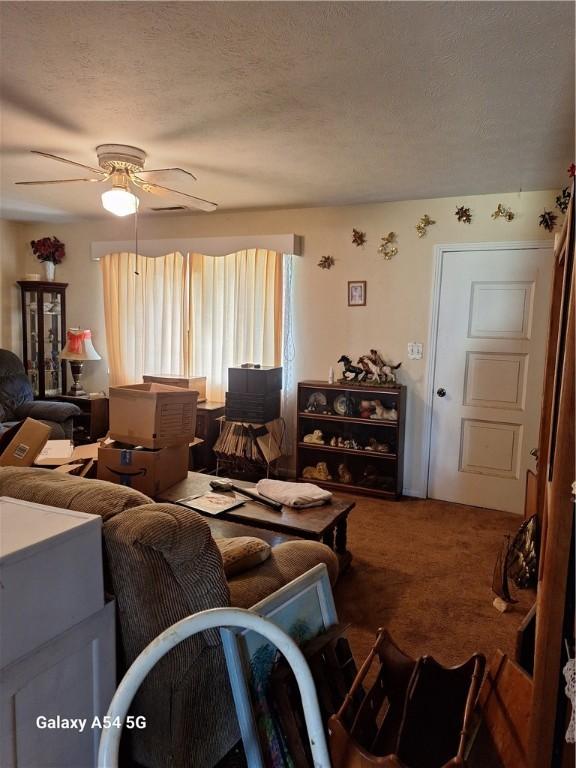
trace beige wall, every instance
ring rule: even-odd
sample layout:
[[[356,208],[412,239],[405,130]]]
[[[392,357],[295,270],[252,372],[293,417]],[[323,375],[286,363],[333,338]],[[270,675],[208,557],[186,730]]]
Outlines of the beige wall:
[[[295,233],[304,237],[304,255],[294,259],[293,291],[295,356],[293,382],[308,378],[324,378],[341,354],[346,353],[355,358],[371,348],[379,348],[391,361],[403,361],[400,380],[408,386],[405,487],[408,492],[421,493],[423,469],[420,465],[420,445],[423,429],[427,348],[433,272],[433,250],[434,244],[537,240],[552,241],[553,237],[538,226],[538,217],[544,207],[553,208],[556,191],[535,192],[412,201],[345,207],[171,216],[141,217],[139,227],[140,239],[229,235]],[[67,225],[41,224],[25,225],[26,240],[55,234],[66,243],[67,259],[57,270],[59,280],[68,281],[68,324],[92,328],[96,348],[105,356],[104,324],[99,263],[90,262],[90,241],[127,239],[133,235],[133,221],[110,219]],[[367,280],[367,307],[347,307],[347,281]],[[392,230],[397,233],[399,254],[390,261],[384,261],[377,251],[381,236]],[[106,367],[104,362],[87,364],[86,384],[93,391],[106,386]],[[514,221],[494,220],[490,216],[500,201],[517,212]],[[426,238],[418,239],[414,226],[425,212],[438,222],[429,228]],[[411,340],[424,343],[424,359],[417,361],[407,360],[406,346]],[[457,204],[471,207],[473,218],[472,224],[458,223],[454,213]],[[358,248],[351,244],[352,226],[367,232],[367,246]],[[319,258],[328,253],[337,260],[330,271],[317,268]],[[28,253],[28,272],[34,262]]]
[[[23,236],[22,226],[16,222],[0,220],[0,347],[12,350],[20,356],[22,351],[20,298],[20,291],[15,281],[23,277],[24,269],[20,267],[22,260],[21,254],[23,250],[21,240]]]

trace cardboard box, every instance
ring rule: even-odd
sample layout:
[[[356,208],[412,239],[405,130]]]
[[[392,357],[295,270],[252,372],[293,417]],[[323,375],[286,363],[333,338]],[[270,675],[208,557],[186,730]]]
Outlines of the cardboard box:
[[[206,377],[187,377],[150,374],[146,374],[142,376],[145,383],[150,382],[161,383],[167,385],[180,387],[198,392],[198,402],[206,402]]]
[[[196,424],[196,408],[198,392],[151,382],[140,384],[111,387],[109,393],[109,433],[111,438],[120,442],[152,449],[192,442],[195,436]]]
[[[75,447],[65,455],[59,456],[52,452],[45,457],[42,451],[34,461],[34,466],[56,467],[88,460],[97,460],[99,442],[87,444]],[[48,440],[45,447],[50,448],[52,444],[61,443],[65,441],[52,441]]]
[[[98,451],[97,476],[99,479],[117,483],[133,488],[153,498],[166,489],[187,477],[189,458],[189,447],[187,443],[181,445],[164,447],[156,450],[148,450],[141,448],[131,448],[113,443],[101,445]]]
[[[23,422],[7,430],[0,436],[0,466],[31,466],[38,455],[48,440],[51,431],[51,427],[39,421],[27,417]]]

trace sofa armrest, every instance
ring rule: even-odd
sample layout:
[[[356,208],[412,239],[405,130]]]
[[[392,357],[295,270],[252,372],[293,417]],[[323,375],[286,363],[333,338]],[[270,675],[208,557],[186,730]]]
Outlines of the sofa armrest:
[[[17,407],[14,413],[17,419],[22,419],[29,417],[40,420],[46,420],[58,423],[61,423],[82,412],[80,408],[74,404],[52,401],[35,401],[31,400],[23,403]]]
[[[327,546],[318,542],[301,539],[284,543],[273,547],[270,557],[260,565],[228,578],[232,607],[249,608],[286,584],[322,562],[326,565],[332,586],[336,582],[339,570],[338,556]]]

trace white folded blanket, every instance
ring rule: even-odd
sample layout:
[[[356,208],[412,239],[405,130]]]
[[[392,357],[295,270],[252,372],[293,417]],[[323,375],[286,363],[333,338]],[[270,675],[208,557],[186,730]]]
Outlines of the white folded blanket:
[[[258,482],[256,486],[256,491],[261,495],[276,501],[280,502],[284,505],[296,508],[303,508],[321,505],[330,501],[332,497],[332,493],[313,484],[307,483],[286,482],[277,480],[263,479]]]

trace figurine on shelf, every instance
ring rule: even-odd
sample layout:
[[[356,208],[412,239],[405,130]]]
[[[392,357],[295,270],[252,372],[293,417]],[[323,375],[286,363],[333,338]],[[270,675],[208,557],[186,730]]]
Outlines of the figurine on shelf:
[[[311,412],[324,414],[328,412],[327,405],[327,398],[323,392],[313,392],[309,397],[306,406],[304,410],[307,412]]]
[[[368,464],[364,470],[362,477],[358,483],[358,485],[365,487],[371,488],[375,488],[379,487],[382,478],[378,473],[374,465]]]
[[[304,435],[303,440],[304,443],[308,443],[319,444],[324,445],[325,443],[322,431],[318,429],[316,429],[311,433]]]
[[[363,368],[352,364],[352,360],[346,355],[341,355],[337,363],[342,363],[344,367],[340,381],[351,382],[360,382],[366,378],[366,373]]]
[[[371,418],[373,411],[373,402],[370,400],[361,400],[360,405],[359,414],[360,418]]]
[[[378,350],[371,349],[369,353],[360,357],[357,364],[362,367],[365,374],[365,382],[373,384],[396,384],[396,376],[394,372],[399,369],[402,363],[400,363],[394,366],[386,361]]]
[[[398,416],[396,408],[387,408],[378,400],[372,401],[374,408],[374,412],[370,416],[371,419],[378,420],[382,420],[397,421]]]
[[[329,443],[331,447],[337,447],[338,443],[337,438],[336,436],[332,436],[331,440],[330,438],[330,443]]]
[[[352,483],[352,477],[351,473],[345,463],[341,463],[338,467],[338,478],[341,483],[350,484]]]
[[[328,481],[333,479],[329,471],[326,462],[318,462],[316,466],[308,466],[303,469],[302,473],[302,477],[306,479],[312,479]]]
[[[381,490],[385,490],[394,491],[394,483],[393,478],[379,474],[376,468],[370,464],[365,469],[362,477],[358,483],[359,486]]]
[[[390,446],[386,443],[380,443],[374,438],[370,438],[366,447],[365,450],[370,451],[386,453],[390,453]]]
[[[385,365],[382,370],[385,377],[385,384],[396,384],[396,374],[393,372],[399,369],[402,364],[401,362],[395,366],[389,365]]]

